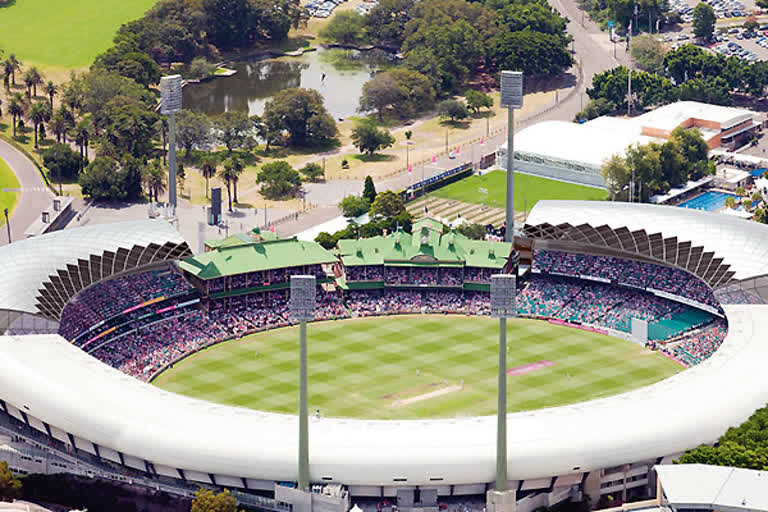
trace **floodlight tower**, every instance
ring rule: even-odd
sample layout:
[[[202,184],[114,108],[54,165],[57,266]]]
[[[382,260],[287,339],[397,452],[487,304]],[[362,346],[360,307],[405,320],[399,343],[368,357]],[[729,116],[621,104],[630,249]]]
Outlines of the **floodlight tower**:
[[[508,109],[507,151],[506,210],[506,218],[505,241],[509,242],[513,242],[514,212],[514,110],[523,107],[523,73],[519,71],[505,71],[501,71],[501,86],[500,103],[501,107]]]
[[[290,277],[290,308],[293,318],[300,322],[300,361],[299,404],[299,421],[298,490],[307,491],[309,483],[308,425],[307,351],[306,330],[306,321],[314,319],[316,304],[315,300],[316,290],[316,276],[304,275],[295,275]]]
[[[169,147],[168,161],[169,167],[169,181],[168,185],[169,197],[169,202],[172,208],[173,214],[175,217],[177,204],[176,181],[176,176],[175,127],[175,114],[182,110],[182,79],[180,74],[161,77],[161,113],[168,116],[169,127],[168,131],[169,135],[168,143]]]
[[[495,489],[488,492],[487,503],[487,511],[492,512],[510,512],[515,510],[516,502],[516,490],[508,491],[506,487],[507,483],[507,416],[506,333],[506,319],[516,315],[515,299],[516,289],[516,276],[509,274],[498,274],[491,277],[491,315],[499,319],[499,352],[498,373],[496,471],[496,482]]]

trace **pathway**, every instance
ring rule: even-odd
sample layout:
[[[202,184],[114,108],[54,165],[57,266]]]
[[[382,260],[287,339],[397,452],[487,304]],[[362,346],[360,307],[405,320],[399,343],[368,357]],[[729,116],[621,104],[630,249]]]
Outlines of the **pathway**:
[[[20,197],[10,220],[12,241],[24,239],[24,231],[40,216],[42,211],[50,205],[53,196],[46,186],[37,168],[27,157],[4,140],[0,140],[0,157],[6,162],[16,175],[21,187]],[[8,241],[4,226],[0,238],[0,245],[5,245]]]

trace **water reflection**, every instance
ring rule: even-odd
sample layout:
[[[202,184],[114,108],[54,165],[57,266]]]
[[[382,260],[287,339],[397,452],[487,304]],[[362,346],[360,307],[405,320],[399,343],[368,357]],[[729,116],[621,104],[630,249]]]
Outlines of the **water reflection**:
[[[383,52],[364,52],[330,49],[319,49],[299,57],[288,57],[260,59],[232,63],[227,66],[237,70],[234,76],[226,78],[216,78],[205,83],[188,85],[184,89],[183,99],[185,108],[201,111],[210,115],[216,115],[229,110],[247,110],[249,115],[262,114],[266,101],[280,90],[292,87],[302,87],[316,89],[323,95],[326,107],[335,118],[344,118],[356,113],[363,84],[380,68],[391,65],[391,57]]]

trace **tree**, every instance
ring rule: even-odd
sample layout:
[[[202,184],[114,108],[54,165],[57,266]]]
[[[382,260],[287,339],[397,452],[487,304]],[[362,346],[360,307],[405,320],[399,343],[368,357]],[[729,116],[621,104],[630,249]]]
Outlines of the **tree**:
[[[365,37],[365,16],[355,11],[342,11],[335,14],[320,32],[320,36],[334,41],[343,45],[351,45],[362,42]]]
[[[49,131],[56,137],[57,142],[62,142],[62,137],[64,137],[66,143],[66,134],[70,127],[67,121],[60,111],[60,110],[55,112],[48,124]]]
[[[466,104],[468,109],[475,113],[479,112],[481,108],[493,108],[493,100],[491,96],[483,92],[474,90],[468,90],[465,94]]]
[[[85,118],[77,123],[70,135],[76,144],[79,146],[81,158],[81,162],[87,160],[88,156],[88,145],[92,130],[92,126],[89,118]],[[82,163],[81,168],[82,170]]]
[[[369,157],[373,155],[376,151],[390,147],[394,144],[395,139],[389,131],[379,128],[374,124],[368,121],[364,121],[357,124],[353,130],[351,137],[354,146],[358,148],[361,153],[367,153]]]
[[[666,46],[654,36],[650,35],[640,35],[632,38],[631,51],[632,57],[641,69],[650,73],[657,74],[662,74],[664,70],[664,58],[666,51]]]
[[[366,19],[367,30],[371,38],[380,43],[399,48],[403,41],[405,32],[405,26],[411,19],[410,12],[415,3],[415,0],[382,0],[371,9]]]
[[[166,171],[164,167],[158,159],[153,159],[151,163],[144,168],[142,179],[148,190],[150,202],[157,202],[160,193],[164,193],[166,189]]]
[[[370,212],[372,216],[376,217],[393,218],[405,212],[405,207],[402,199],[399,195],[392,191],[379,192],[371,205]]]
[[[606,183],[610,197],[614,200],[626,200],[628,197],[628,185],[631,178],[631,172],[624,157],[617,154],[612,156],[603,164],[602,171],[602,175]]]
[[[217,163],[215,158],[211,155],[206,155],[203,159],[200,168],[201,173],[205,180],[206,184],[206,198],[210,197],[209,196],[209,179],[215,175],[217,171]]]
[[[324,171],[321,165],[314,162],[311,162],[306,164],[300,169],[300,173],[309,181],[315,182],[319,179],[324,175]]]
[[[11,77],[11,81],[12,85],[16,86],[15,77],[16,72],[22,69],[21,63],[15,55],[11,52],[5,62],[5,68],[6,72],[10,70]]]
[[[725,203],[724,204],[726,208],[732,209],[736,207],[736,202],[734,198],[730,196],[725,199]]]
[[[374,184],[373,179],[368,174],[364,181],[364,187],[362,195],[367,201],[369,205],[373,203],[376,197],[377,193]]]
[[[350,195],[343,198],[339,204],[344,216],[348,218],[355,218],[360,216],[369,211],[370,204],[365,197],[361,197]]]
[[[701,1],[693,10],[693,32],[695,37],[705,39],[707,40],[711,38],[714,32],[716,18],[714,10],[711,6]]]
[[[228,111],[217,118],[214,124],[217,132],[218,140],[226,146],[229,155],[231,155],[233,150],[238,148],[249,147],[254,143],[252,132],[253,125],[248,117],[247,113],[239,111]]]
[[[426,110],[431,109],[435,101],[436,93],[431,80],[426,76],[416,71],[402,68],[396,68],[385,73],[393,78],[399,87],[399,96],[397,101],[393,106],[394,110],[399,116],[403,117]]]
[[[189,66],[188,72],[189,76],[196,79],[200,79],[208,77],[212,75],[216,72],[216,65],[203,57],[200,57],[193,59]]]
[[[233,211],[232,206],[232,198],[231,191],[232,182],[236,179],[235,173],[233,169],[231,160],[225,160],[223,167],[219,171],[219,178],[225,183],[227,190],[229,210],[231,212]]]
[[[497,69],[513,69],[522,71],[527,75],[546,78],[553,77],[568,69],[572,64],[572,58],[566,47],[565,39],[561,36],[537,32],[526,29],[521,31],[511,32],[504,32],[499,35],[490,51],[490,56]]]
[[[753,18],[749,18],[748,20],[744,22],[743,27],[745,30],[750,31],[755,31],[759,28],[759,23]]]
[[[486,232],[485,226],[481,224],[473,223],[464,223],[457,227],[457,231],[468,238],[475,240],[482,240],[485,238]]]
[[[470,115],[466,105],[461,101],[448,99],[440,102],[437,107],[439,115],[444,118],[448,118],[454,122],[458,120],[466,119]]]
[[[52,145],[43,151],[43,164],[50,172],[51,176],[62,179],[71,179],[76,178],[80,169],[80,160],[79,155],[66,144],[57,143]]]
[[[155,127],[158,119],[158,114],[137,103],[128,103],[119,106],[113,107],[104,120],[105,124],[102,140],[102,150],[110,151],[119,157],[125,154],[129,154],[137,158],[146,155],[153,147],[153,138],[156,131]]]
[[[284,161],[276,161],[263,165],[257,176],[257,181],[262,184],[261,192],[266,198],[277,199],[295,196],[299,189],[301,184],[301,180],[298,172],[292,168],[288,162]]]
[[[225,167],[229,165],[231,169],[229,174],[230,174],[232,180],[234,193],[234,202],[237,203],[239,202],[237,198],[237,185],[245,167],[241,159],[234,156],[224,162]]]
[[[36,97],[37,95],[37,86],[44,84],[43,76],[37,68],[33,66],[26,71],[24,80],[27,85],[31,85],[33,89],[32,95]]]
[[[44,101],[38,101],[30,106],[27,111],[27,119],[34,125],[34,147],[38,149],[38,131],[41,124],[48,121],[51,117],[51,111],[48,103]]]
[[[12,115],[13,133],[13,137],[16,138],[17,119],[24,115],[24,109],[22,104],[15,98],[11,98],[7,108],[8,114]]]
[[[380,73],[364,84],[360,98],[359,109],[360,112],[377,111],[379,122],[383,121],[383,114],[386,109],[396,104],[400,98],[400,87],[394,78],[388,73]]]
[[[79,180],[83,195],[96,199],[121,200],[130,198],[136,190],[141,191],[141,175],[131,172],[137,169],[132,165],[121,165],[114,159],[104,156],[97,156],[79,176]]]
[[[10,469],[7,461],[0,461],[0,501],[12,501],[21,497],[22,483],[18,478],[14,476]]]
[[[214,142],[214,138],[212,130],[213,125],[209,118],[205,114],[188,110],[182,110],[176,117],[177,122],[176,127],[176,139],[178,144],[185,149],[185,158],[189,158],[191,150],[196,147],[197,148],[204,149]]]
[[[211,490],[201,488],[196,492],[191,505],[190,512],[237,512],[237,500],[230,494],[228,490],[225,490],[220,493],[216,494]]]
[[[54,98],[58,93],[58,88],[52,81],[48,81],[44,86],[44,90],[45,94],[49,97],[51,110],[53,111],[54,107]]]
[[[274,129],[288,132],[291,144],[301,146],[325,144],[336,138],[337,130],[335,122],[325,108],[321,94],[315,90],[299,88],[289,88],[279,92],[266,102],[265,109],[263,117],[266,123]]]

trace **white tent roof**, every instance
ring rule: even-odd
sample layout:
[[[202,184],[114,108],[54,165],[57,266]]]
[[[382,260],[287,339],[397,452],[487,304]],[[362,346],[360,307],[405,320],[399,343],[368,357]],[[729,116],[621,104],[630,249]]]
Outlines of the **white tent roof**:
[[[656,139],[640,135],[633,122],[616,118],[613,122],[589,122],[582,124],[560,121],[544,121],[524,129],[515,135],[514,147],[516,152],[523,152],[561,160],[581,163],[598,168],[610,157],[615,154],[622,154],[630,145],[638,143],[645,144]]]
[[[659,477],[666,499],[676,508],[702,508],[726,511],[768,511],[768,472],[737,468],[696,464],[685,464],[681,465],[666,465],[654,467]]]

